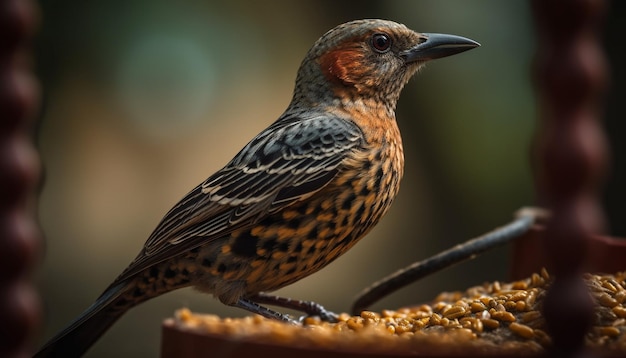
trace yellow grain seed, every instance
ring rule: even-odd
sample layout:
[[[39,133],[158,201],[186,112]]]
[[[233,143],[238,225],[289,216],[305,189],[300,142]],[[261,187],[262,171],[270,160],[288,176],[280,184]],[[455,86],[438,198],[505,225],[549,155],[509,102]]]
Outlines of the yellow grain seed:
[[[472,329],[474,331],[478,333],[481,333],[483,329],[482,321],[474,317],[464,317],[459,320],[461,327],[466,328]]]
[[[620,290],[615,294],[614,298],[617,302],[621,304],[625,302],[626,300],[626,290]]]
[[[506,311],[506,310],[505,306],[501,303],[498,303],[495,308],[495,310],[501,312]]]
[[[491,317],[491,315],[488,310],[484,310],[476,315],[477,318],[486,319],[492,318]]]
[[[619,336],[620,332],[620,330],[616,327],[609,326],[606,326],[602,327],[598,327],[598,329],[597,329],[599,334],[604,336],[615,337]]]
[[[391,334],[395,334],[396,332],[395,326],[391,325],[387,325],[386,327],[386,331]]]
[[[424,305],[420,305],[417,310],[422,312],[431,313],[432,313],[433,310],[431,306],[430,305],[422,304]],[[404,313],[408,313],[410,312],[406,312]]]
[[[481,320],[477,319],[475,319],[472,328],[475,332],[480,333],[484,332],[483,331],[483,323]]]
[[[470,305],[471,312],[473,312],[473,313],[482,311],[486,310],[486,307],[482,302],[478,301],[473,301]]]
[[[380,320],[380,318],[365,318],[364,321],[364,325],[367,326],[377,326]]]
[[[613,277],[609,277],[607,281],[611,283],[618,291],[624,289],[624,286]]]
[[[465,300],[457,300],[455,303],[456,306],[458,306],[462,307],[467,310],[469,307],[469,303]]]
[[[616,292],[623,291],[626,287],[626,281],[624,281],[624,277],[620,278],[615,277],[611,277],[608,281],[618,290],[614,292]]]
[[[612,312],[617,316],[621,318],[626,318],[626,307],[619,305],[612,308]]]
[[[512,288],[518,290],[526,290],[528,287],[528,285],[526,281],[517,281],[512,283]]]
[[[545,281],[549,281],[550,280],[550,276],[548,272],[544,266],[541,270],[541,275],[542,277]]]
[[[617,306],[619,303],[608,294],[606,293],[602,293],[597,299],[599,303],[603,306],[611,308]]]
[[[380,318],[380,315],[377,313],[370,311],[362,311],[360,316],[365,319],[369,319],[376,320]]]
[[[491,308],[495,308],[498,304],[495,299],[489,299],[488,304],[487,302],[487,307]]]
[[[443,302],[438,302],[432,306],[434,312],[442,312],[447,309],[451,307],[451,305]]]
[[[497,293],[501,291],[501,285],[499,281],[494,281],[492,284],[492,291],[493,293]]]
[[[346,321],[347,326],[351,329],[356,331],[361,329],[362,327],[363,329],[363,319],[359,317],[353,317]]]
[[[400,326],[409,326],[411,323],[408,319],[402,318],[396,320],[396,324]]]
[[[610,282],[606,280],[603,280],[601,283],[602,287],[603,287],[608,290],[614,293],[618,291],[618,288],[615,286]]]
[[[519,324],[519,323],[514,322],[509,325],[509,329],[514,333],[524,338],[528,339],[533,337],[534,336],[533,329],[530,327],[523,324]]]
[[[444,317],[443,317],[440,322],[441,325],[445,327],[449,326],[450,324],[450,320],[448,318]]]
[[[395,326],[395,333],[399,335],[403,334],[404,333],[409,332],[411,331],[411,327],[407,326],[402,326],[398,325],[400,326]]]
[[[499,321],[490,318],[488,319],[481,319],[483,326],[488,328],[491,329],[495,329],[499,327],[500,325]]]
[[[535,287],[539,287],[543,286],[545,282],[543,278],[538,274],[537,273],[533,273],[531,276],[531,286]]]
[[[528,295],[527,291],[517,291],[511,295],[510,300],[515,301],[519,301],[524,300],[526,299]]]
[[[440,325],[441,323],[441,317],[439,314],[435,313],[430,317],[430,322],[428,322],[432,325]]]
[[[409,315],[406,317],[404,318],[416,319],[414,320],[423,318],[428,317],[433,314],[431,313],[433,312],[429,313],[420,311],[416,312],[414,312]]]
[[[517,302],[513,301],[506,301],[504,304],[504,308],[509,311],[514,310]]]
[[[442,312],[443,316],[449,319],[454,319],[459,318],[465,315],[466,311],[465,307],[459,306],[452,306]]]
[[[463,338],[468,339],[473,339],[477,338],[476,334],[470,329],[464,328],[460,328],[456,330],[455,329],[454,333],[462,336]]]
[[[413,324],[414,328],[419,329],[420,329],[426,326],[427,324],[427,323],[424,319],[421,319],[413,321]]]
[[[484,296],[479,298],[480,302],[487,307],[489,307],[489,301],[493,300],[491,298],[487,296]]]
[[[551,337],[544,331],[540,329],[534,329],[534,335],[538,342],[543,346],[547,346],[551,345]]]
[[[509,322],[513,322],[517,319],[515,317],[512,313],[505,311],[497,311],[491,314],[493,318],[500,321]]]
[[[527,323],[538,319],[542,316],[540,312],[541,311],[534,310],[533,311],[529,311],[522,314],[521,319],[522,322]]]
[[[178,310],[178,319],[183,320],[189,320],[192,315],[191,311],[187,308],[183,308],[183,309]]]
[[[344,330],[346,326],[346,322],[344,321],[338,321],[333,327],[332,325],[333,330],[338,331],[340,332]]]
[[[412,312],[411,314],[401,313],[396,312],[393,316],[393,318],[397,320],[398,319],[406,319],[411,317],[413,316]]]
[[[526,309],[526,302],[524,301],[517,301],[515,305],[515,310],[518,311],[525,311]]]
[[[339,313],[338,321],[342,322],[346,322],[347,320],[351,318],[351,316],[349,314],[345,313],[341,313],[340,315]]]
[[[537,296],[537,291],[536,289],[532,289],[528,291],[527,297],[525,301],[526,301],[526,305],[529,307],[533,307],[535,305]]]

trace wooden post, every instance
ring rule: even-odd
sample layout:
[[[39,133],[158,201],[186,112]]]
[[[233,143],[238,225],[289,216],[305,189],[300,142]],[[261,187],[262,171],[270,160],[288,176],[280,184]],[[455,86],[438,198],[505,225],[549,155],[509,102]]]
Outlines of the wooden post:
[[[538,96],[539,126],[534,150],[536,183],[539,203],[552,211],[553,216],[543,233],[542,240],[549,264],[556,278],[546,297],[543,311],[554,345],[554,354],[574,356],[582,349],[584,334],[589,329],[593,316],[593,304],[580,275],[583,270],[590,236],[603,231],[604,223],[598,192],[606,170],[606,143],[600,124],[602,110],[601,99],[607,84],[607,66],[601,49],[599,32],[606,6],[602,0],[532,0],[532,8],[535,19],[537,50],[533,73]]]
[[[30,47],[37,20],[37,13],[33,2],[25,0],[8,0],[1,2],[0,9],[0,274],[0,357],[29,357],[32,353],[30,346],[30,340],[39,325],[39,302],[30,278],[30,273],[38,259],[41,242],[35,214],[36,190],[39,180],[40,165],[39,158],[33,143],[33,119],[36,114],[38,98],[38,86],[31,72],[32,61]]]

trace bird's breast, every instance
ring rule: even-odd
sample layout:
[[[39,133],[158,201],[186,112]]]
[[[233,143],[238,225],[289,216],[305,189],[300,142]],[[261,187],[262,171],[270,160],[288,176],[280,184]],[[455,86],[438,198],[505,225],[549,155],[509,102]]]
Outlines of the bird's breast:
[[[358,199],[354,205],[359,208],[363,207],[361,215],[357,218],[359,223],[363,226],[365,231],[369,230],[387,211],[390,207],[399,190],[400,184],[404,171],[404,157],[401,139],[394,120],[392,124],[386,128],[372,128],[366,136],[369,136],[364,150],[355,154],[350,158],[346,159],[345,164],[346,169],[339,174],[336,182],[340,184],[344,181],[351,183],[352,189]]]
[[[214,256],[209,260],[211,275],[222,278],[220,280],[245,282],[245,288],[248,293],[274,290],[285,286],[319,270],[347,251],[372,228],[376,225],[388,210],[397,194],[403,173],[403,154],[401,142],[395,121],[387,129],[375,132],[364,130],[365,135],[374,136],[364,141],[364,145],[347,156],[341,164],[337,175],[323,188],[311,196],[265,218],[251,227],[234,232],[215,256],[216,250],[212,250]]]

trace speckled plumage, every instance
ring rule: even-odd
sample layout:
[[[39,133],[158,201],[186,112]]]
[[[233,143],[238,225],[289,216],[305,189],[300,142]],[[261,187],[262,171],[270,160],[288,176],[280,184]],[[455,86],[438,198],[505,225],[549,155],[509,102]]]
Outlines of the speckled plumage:
[[[283,115],[249,142],[227,165],[191,191],[165,215],[137,257],[86,312],[44,347],[39,355],[62,352],[71,355],[83,353],[125,311],[146,300],[181,287],[192,286],[216,296],[224,303],[255,311],[255,301],[262,301],[258,294],[283,287],[317,271],[348,250],[376,224],[389,208],[398,191],[403,172],[404,159],[400,134],[395,118],[395,107],[402,88],[429,56],[413,61],[411,52],[428,40],[428,36],[414,32],[403,25],[383,20],[358,20],[341,25],[323,35],[308,52],[299,69],[292,101]],[[464,41],[455,53],[477,46]],[[265,309],[257,313],[283,318],[280,314]]]

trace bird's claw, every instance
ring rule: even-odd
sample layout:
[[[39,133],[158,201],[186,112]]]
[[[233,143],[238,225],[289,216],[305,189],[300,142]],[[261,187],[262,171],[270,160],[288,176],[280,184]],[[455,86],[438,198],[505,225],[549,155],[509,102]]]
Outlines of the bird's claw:
[[[313,314],[309,314],[305,315],[299,317],[298,321],[302,324],[304,324],[305,319],[309,318],[310,317],[319,317],[320,320],[323,321],[331,323],[335,323],[339,321],[339,315],[331,311],[329,311],[320,306],[321,309]]]

